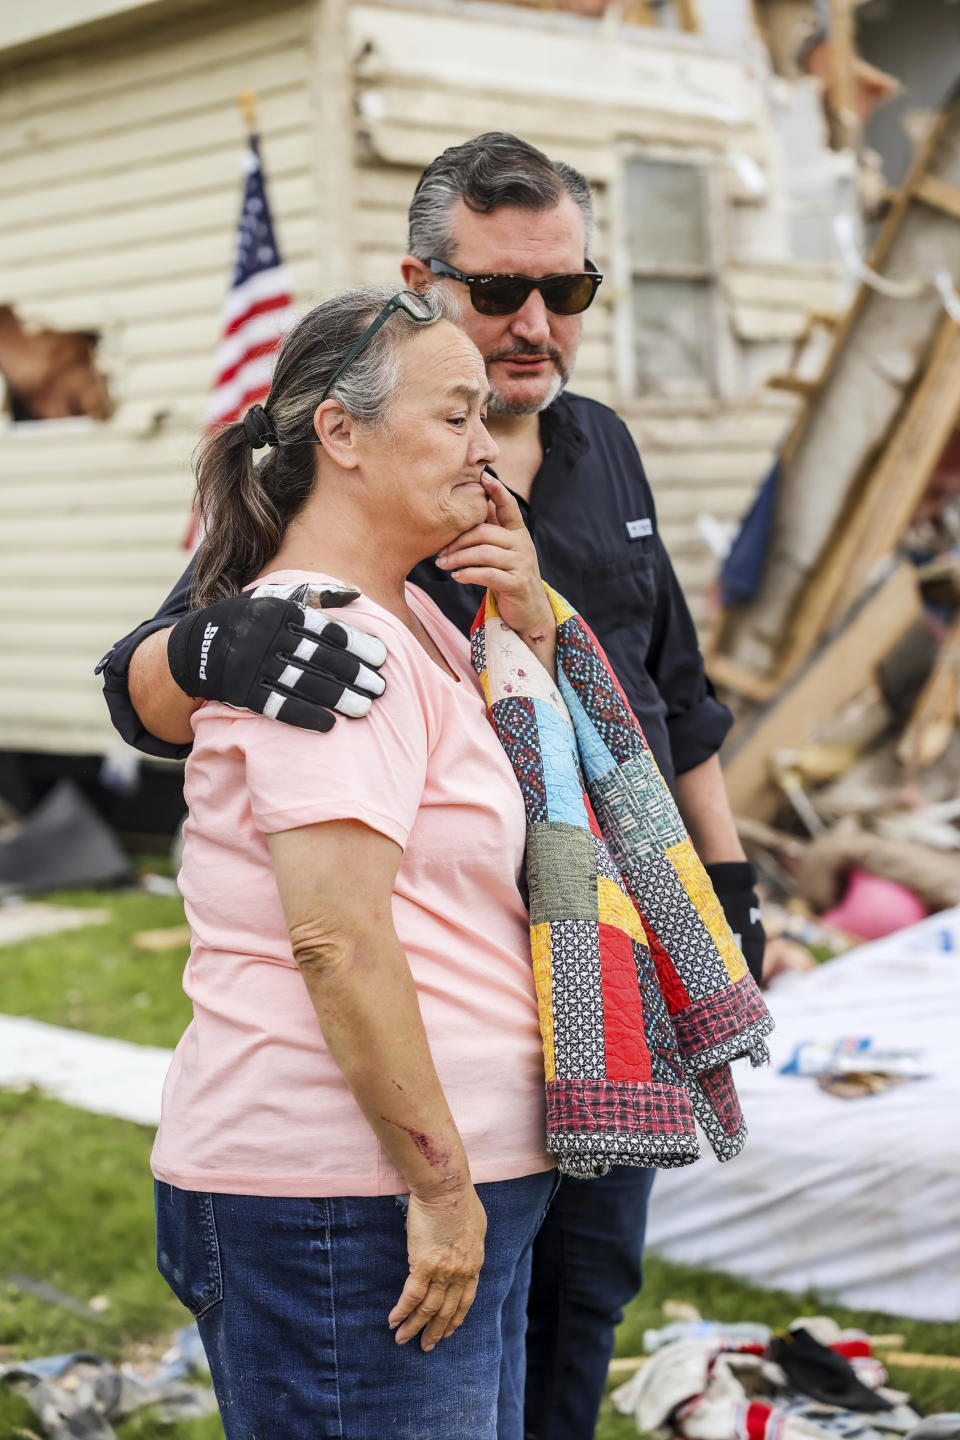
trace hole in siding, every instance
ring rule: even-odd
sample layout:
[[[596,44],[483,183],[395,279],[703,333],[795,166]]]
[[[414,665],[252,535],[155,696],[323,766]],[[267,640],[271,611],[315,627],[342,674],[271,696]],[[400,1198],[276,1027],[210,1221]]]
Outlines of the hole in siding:
[[[114,411],[106,379],[97,366],[96,357],[100,336],[94,331],[60,331],[50,328],[31,327],[21,320],[11,305],[3,303],[0,307],[0,376],[3,382],[2,412],[14,422],[55,420],[81,416],[100,421],[107,420]]]

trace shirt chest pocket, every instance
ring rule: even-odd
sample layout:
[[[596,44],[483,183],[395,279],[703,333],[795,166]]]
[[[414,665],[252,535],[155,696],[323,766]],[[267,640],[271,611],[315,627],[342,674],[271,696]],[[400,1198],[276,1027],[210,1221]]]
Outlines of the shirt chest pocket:
[[[657,573],[653,548],[645,547],[628,555],[582,567],[570,589],[578,592],[567,596],[591,627],[607,634],[620,629],[629,629],[639,646],[644,648],[651,631],[656,601]]]

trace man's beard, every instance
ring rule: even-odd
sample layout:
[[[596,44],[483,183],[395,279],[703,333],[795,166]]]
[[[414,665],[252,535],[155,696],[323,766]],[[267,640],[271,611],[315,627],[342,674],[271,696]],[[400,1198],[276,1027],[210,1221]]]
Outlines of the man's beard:
[[[488,404],[488,413],[492,415],[518,417],[541,412],[554,402],[568,382],[572,366],[565,365],[561,352],[554,346],[538,347],[519,339],[508,349],[494,352],[484,357],[487,368],[495,361],[507,360],[514,357],[546,356],[554,365],[554,374],[544,398],[538,401],[511,400],[499,392],[491,380],[491,392]]]

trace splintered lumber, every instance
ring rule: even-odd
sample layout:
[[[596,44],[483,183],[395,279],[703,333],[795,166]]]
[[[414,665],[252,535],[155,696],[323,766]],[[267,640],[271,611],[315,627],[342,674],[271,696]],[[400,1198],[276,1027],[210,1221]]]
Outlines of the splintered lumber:
[[[647,1355],[640,1357],[615,1357],[611,1359],[607,1372],[610,1377],[627,1376],[636,1372],[646,1364],[649,1358]]]
[[[819,392],[821,381],[801,377],[791,372],[785,372],[772,375],[766,381],[767,388],[780,390],[801,395],[805,398],[811,398]]]
[[[690,33],[698,33],[700,29],[700,17],[698,0],[674,0],[674,8],[678,18],[681,30]]]
[[[907,1352],[899,1348],[903,1343],[903,1337],[898,1335],[870,1337],[870,1342],[875,1352],[883,1358],[887,1364],[908,1368],[955,1371],[960,1369],[960,1356]],[[649,1355],[648,1356],[618,1357],[611,1360],[608,1372],[611,1377],[628,1376],[638,1371],[649,1361]]]
[[[920,1353],[900,1351],[885,1357],[887,1364],[912,1368],[960,1371],[960,1356]]]
[[[957,417],[959,346],[954,323],[946,318],[939,294],[929,288],[909,300],[892,298],[863,283],[836,333],[820,384],[798,418],[781,455],[781,480],[764,578],[755,600],[724,612],[708,647],[708,668],[720,678],[716,660],[725,661],[723,683],[745,694],[736,677],[747,671],[778,686],[804,662],[827,629],[836,624],[878,553],[894,549],[943,444]],[[885,223],[871,257],[871,267],[891,281],[906,282],[944,270],[960,278],[960,216],[947,201],[960,186],[960,94],[938,114]],[[852,524],[858,539],[853,559],[839,538]],[[881,512],[891,509],[889,524]]]
[[[901,763],[912,768],[923,768],[932,764],[943,755],[957,725],[960,708],[960,615],[954,621],[943,642],[932,672],[918,699],[912,715],[901,738],[897,753]]]
[[[137,932],[132,937],[133,948],[161,952],[190,945],[192,933],[189,925],[178,925],[176,926]]]
[[[853,0],[829,0],[830,34],[833,88],[833,109],[840,123],[843,145],[851,145],[859,127],[856,106],[855,59]]]
[[[850,525],[843,530],[845,579],[837,602],[840,613],[856,599],[875,564],[895,549],[913,517],[960,416],[960,327],[945,314],[927,369],[895,433],[870,476]]]
[[[877,666],[905,632],[921,617],[921,603],[913,566],[903,561],[858,605],[844,626],[827,641],[775,702],[765,709],[745,732],[730,757],[722,757],[727,791],[734,814],[770,821],[783,800],[770,762],[778,751],[803,749],[812,739],[817,726],[873,683]]]
[[[922,381],[915,390],[890,439],[865,482],[854,510],[839,523],[828,544],[813,581],[806,589],[792,627],[789,652],[783,659],[787,673],[800,663],[834,616],[842,616],[857,599],[877,563],[895,550],[929,484],[934,469],[960,415],[960,327],[945,315]]]

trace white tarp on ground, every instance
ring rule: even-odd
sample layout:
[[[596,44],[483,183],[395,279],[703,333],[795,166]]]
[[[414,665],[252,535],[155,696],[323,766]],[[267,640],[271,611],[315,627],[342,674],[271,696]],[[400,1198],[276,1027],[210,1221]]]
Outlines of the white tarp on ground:
[[[744,1153],[721,1167],[710,1154],[693,1166],[661,1173],[654,1187],[647,1241],[668,1259],[720,1269],[765,1285],[800,1291],[812,1286],[837,1302],[930,1320],[960,1319],[960,910],[959,906],[805,974],[787,975],[766,996],[778,1028],[771,1038],[772,1066],[758,1071],[738,1062],[734,1070],[750,1133]],[[874,1097],[843,1101],[820,1090],[813,1079],[777,1074],[798,1043],[809,1039],[830,1041],[845,1035],[872,1036],[880,1047],[919,1048],[934,1078],[909,1082]]]
[[[159,1124],[162,1087],[173,1051],[45,1024],[29,1018],[0,1015],[0,1088],[22,1089],[33,1086],[57,1099],[80,1108],[150,1126]]]

